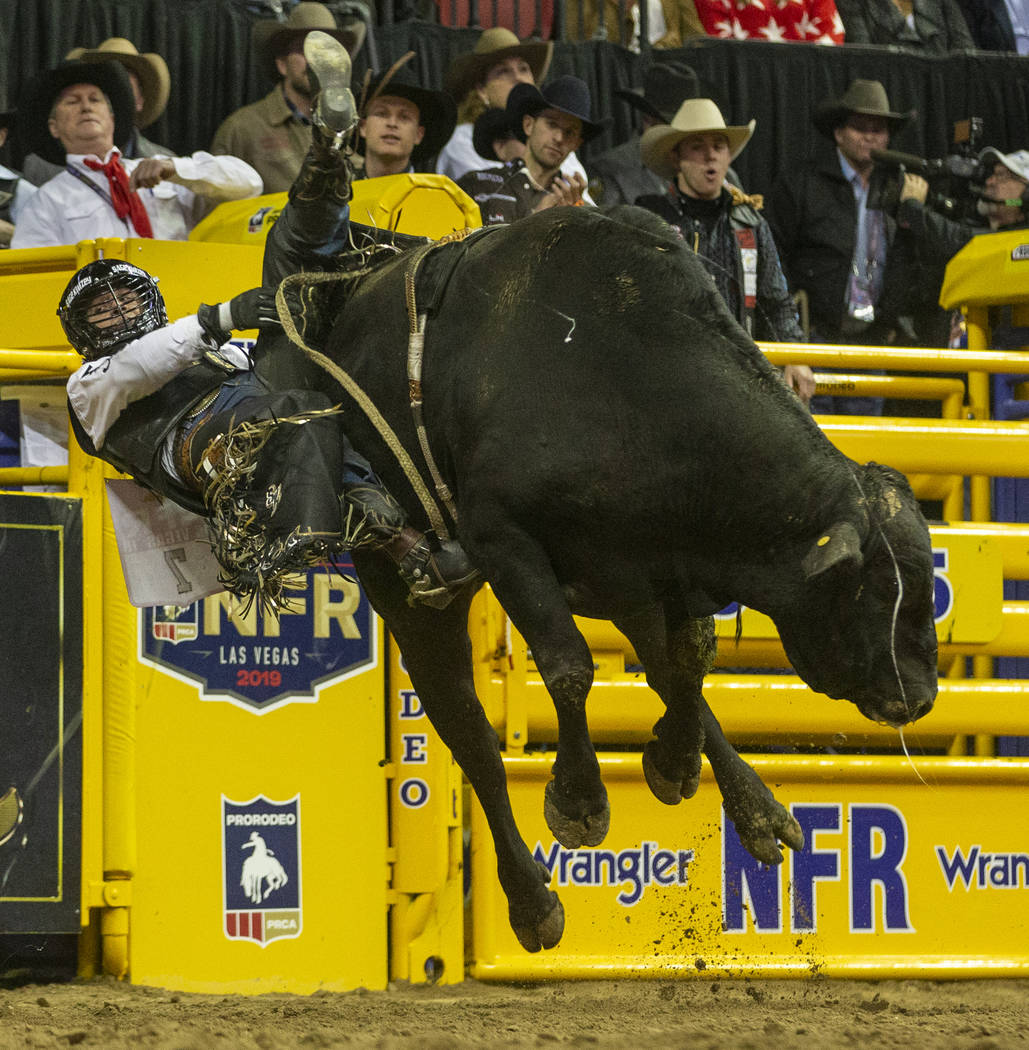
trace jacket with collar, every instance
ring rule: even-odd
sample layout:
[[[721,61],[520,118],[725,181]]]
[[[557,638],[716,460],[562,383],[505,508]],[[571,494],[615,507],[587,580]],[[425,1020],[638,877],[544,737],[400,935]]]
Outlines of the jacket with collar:
[[[913,28],[892,0],[836,0],[837,11],[844,23],[846,44],[860,43],[898,46],[931,54],[942,54],[953,51],[974,50],[976,46],[956,0],[912,0]]]
[[[795,172],[778,178],[766,200],[766,216],[775,238],[790,291],[805,290],[808,296],[811,326],[823,338],[831,341],[837,339],[846,311],[847,291],[857,234],[857,206],[852,187],[842,171],[837,153],[834,149]],[[897,222],[886,215],[887,250],[895,241]]]
[[[677,229],[690,248],[699,256],[733,315],[755,339],[788,342],[803,342],[803,333],[783,274],[771,229],[758,210],[761,206],[760,197],[749,197],[736,186],[730,185],[713,204],[711,221],[696,218],[686,212],[687,204],[678,191],[673,189],[661,195],[643,195],[637,201],[638,205],[654,212]],[[752,307],[746,303],[743,251],[739,235],[740,230],[752,231],[753,246],[756,251],[756,297]]]

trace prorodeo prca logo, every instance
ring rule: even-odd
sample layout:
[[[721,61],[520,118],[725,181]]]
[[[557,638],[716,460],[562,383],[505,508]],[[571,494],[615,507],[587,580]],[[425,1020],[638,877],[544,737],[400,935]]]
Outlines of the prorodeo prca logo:
[[[222,828],[224,907],[224,928],[227,938],[255,941],[263,947],[277,939],[299,937],[302,927],[301,886],[300,812],[299,794],[286,802],[278,802],[261,795],[246,802],[237,802],[222,796]]]

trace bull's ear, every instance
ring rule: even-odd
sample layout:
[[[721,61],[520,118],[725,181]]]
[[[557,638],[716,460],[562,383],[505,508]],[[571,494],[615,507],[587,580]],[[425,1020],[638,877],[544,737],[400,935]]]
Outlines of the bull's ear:
[[[858,569],[862,563],[861,540],[856,528],[848,521],[834,523],[821,535],[803,558],[801,564],[806,580],[810,580],[832,569]]]

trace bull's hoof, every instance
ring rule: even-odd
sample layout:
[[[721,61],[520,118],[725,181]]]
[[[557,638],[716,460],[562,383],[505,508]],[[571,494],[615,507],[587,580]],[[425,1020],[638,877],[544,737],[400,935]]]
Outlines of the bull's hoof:
[[[603,841],[608,832],[610,820],[610,807],[605,793],[602,808],[595,813],[574,815],[564,812],[559,805],[560,795],[555,786],[555,781],[551,780],[545,787],[544,814],[547,825],[558,842],[567,849],[575,849],[584,846],[597,846]]]
[[[521,915],[516,915],[513,906],[509,912],[509,920],[513,931],[522,947],[532,954],[541,950],[556,947],[562,936],[564,928],[564,912],[563,907],[556,893],[548,890],[547,895],[550,906],[545,915],[538,921],[530,920]],[[550,874],[545,865],[537,863],[542,876],[544,885],[549,885]]]
[[[662,754],[660,744],[654,739],[645,744],[642,763],[645,779],[653,795],[661,802],[670,806],[676,805],[684,799],[691,798],[696,792],[699,786],[699,756],[696,764],[697,768],[696,773],[682,772],[665,775],[659,767]]]
[[[763,805],[760,812],[752,812],[744,816],[730,815],[742,844],[753,857],[764,864],[774,866],[783,862],[783,854],[779,846],[780,842],[795,850],[803,849],[804,842],[803,832],[799,824],[774,798],[769,795],[770,804]]]

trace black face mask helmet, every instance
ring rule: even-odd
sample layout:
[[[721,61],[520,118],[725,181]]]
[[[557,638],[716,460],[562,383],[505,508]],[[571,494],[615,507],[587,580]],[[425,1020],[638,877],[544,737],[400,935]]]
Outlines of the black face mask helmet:
[[[101,259],[88,264],[75,274],[64,291],[57,312],[70,345],[86,360],[92,361],[115,352],[125,344],[167,324],[167,315],[163,299],[157,287],[157,280],[140,268],[122,260]]]

